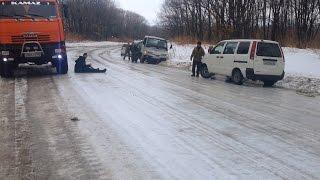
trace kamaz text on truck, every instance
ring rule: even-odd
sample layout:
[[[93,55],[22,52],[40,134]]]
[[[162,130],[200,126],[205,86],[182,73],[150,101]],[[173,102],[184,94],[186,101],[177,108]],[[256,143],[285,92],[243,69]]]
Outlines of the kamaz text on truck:
[[[19,64],[28,63],[39,65],[46,64],[50,62],[56,69],[59,74],[66,74],[68,71],[68,66],[64,30],[61,14],[59,10],[60,5],[57,0],[34,0],[24,1],[4,0],[0,0],[0,75],[3,77],[11,76],[14,68],[18,67]]]

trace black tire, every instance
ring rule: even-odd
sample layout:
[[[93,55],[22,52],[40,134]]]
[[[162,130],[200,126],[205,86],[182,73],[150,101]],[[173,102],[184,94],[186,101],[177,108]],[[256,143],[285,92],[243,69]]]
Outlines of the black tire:
[[[0,73],[1,77],[6,78],[8,78],[13,77],[14,73],[13,70],[14,72],[14,68],[12,64],[10,63],[8,63],[0,62]]]
[[[206,79],[213,77],[212,76],[212,75],[208,70],[208,69],[207,65],[203,64],[205,65],[202,65],[201,70],[201,76]]]
[[[4,77],[4,65],[2,61],[0,61],[0,76],[3,77]]]
[[[68,62],[66,58],[64,59],[63,59],[55,63],[57,73],[60,74],[67,74],[68,72]]]
[[[244,78],[240,70],[239,69],[235,69],[232,74],[232,80],[234,83],[238,85],[242,85],[243,83]]]
[[[272,87],[276,82],[277,81],[264,81],[264,87]]]

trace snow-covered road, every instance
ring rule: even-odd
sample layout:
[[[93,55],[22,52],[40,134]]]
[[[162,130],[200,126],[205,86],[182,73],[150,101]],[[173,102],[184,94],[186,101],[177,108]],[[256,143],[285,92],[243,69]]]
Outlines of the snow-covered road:
[[[294,91],[278,88],[264,88],[253,86],[238,86],[219,81],[191,78],[189,72],[173,68],[143,64],[134,64],[122,60],[119,56],[120,45],[114,44],[94,45],[82,44],[69,44],[70,68],[75,64],[72,60],[85,51],[89,53],[89,62],[96,66],[108,68],[108,74],[74,74],[71,70],[67,76],[51,76],[51,71],[44,68],[20,68],[23,75],[13,80],[0,79],[0,134],[2,147],[0,149],[0,177],[15,178],[23,177],[35,179],[190,179],[320,179],[320,97],[310,98],[299,95]],[[75,122],[69,121],[73,117],[78,117],[79,121]],[[50,74],[42,77],[41,74]]]

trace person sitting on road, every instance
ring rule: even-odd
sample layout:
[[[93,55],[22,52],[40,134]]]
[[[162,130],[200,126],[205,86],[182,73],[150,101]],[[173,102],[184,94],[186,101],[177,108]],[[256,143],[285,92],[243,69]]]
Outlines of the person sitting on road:
[[[87,53],[84,53],[82,57],[81,55],[76,61],[75,68],[75,73],[105,73],[106,71],[106,69],[101,70],[98,68],[96,69],[91,66],[91,64],[86,64]]]
[[[204,55],[205,57],[205,52],[201,45],[203,44],[199,41],[197,44],[197,48],[196,46],[193,51],[190,60],[191,58],[191,62],[193,59],[192,70],[192,77],[194,77],[195,75],[196,72],[197,74],[196,76],[199,77],[199,74],[201,70],[202,62],[201,62]],[[197,72],[196,70],[197,68]]]

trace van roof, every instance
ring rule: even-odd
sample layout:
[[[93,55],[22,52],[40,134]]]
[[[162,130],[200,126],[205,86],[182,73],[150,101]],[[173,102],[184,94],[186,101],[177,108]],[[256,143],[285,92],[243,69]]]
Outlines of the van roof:
[[[162,40],[166,41],[167,40],[159,37],[153,36],[145,36],[145,38],[150,38]]]
[[[240,42],[253,41],[264,42],[271,43],[275,43],[280,44],[278,42],[269,40],[257,39],[231,39],[227,40],[220,41],[222,42],[231,42],[236,41]]]

